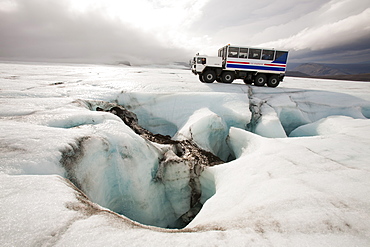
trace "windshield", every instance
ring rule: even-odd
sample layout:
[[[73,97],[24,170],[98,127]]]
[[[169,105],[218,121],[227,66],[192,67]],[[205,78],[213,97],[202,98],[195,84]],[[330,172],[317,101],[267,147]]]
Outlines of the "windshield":
[[[198,57],[197,60],[197,64],[205,64],[206,62],[206,58],[200,57]]]

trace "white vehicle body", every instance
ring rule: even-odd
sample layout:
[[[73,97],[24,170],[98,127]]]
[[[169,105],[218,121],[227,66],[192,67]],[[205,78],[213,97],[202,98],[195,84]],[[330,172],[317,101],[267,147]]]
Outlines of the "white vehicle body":
[[[191,68],[193,73],[200,76],[198,77],[202,82],[211,83],[216,80],[219,82],[230,83],[235,79],[243,79],[246,84],[250,84],[254,83],[257,86],[263,86],[266,84],[271,87],[276,87],[283,79],[285,75],[287,61],[288,51],[270,49],[243,47],[227,45],[219,49],[217,58],[203,55],[197,55],[193,58]]]
[[[211,57],[204,55],[200,56],[196,56],[196,61],[194,64],[194,70],[198,72],[203,72],[206,68],[207,67],[221,68],[222,66],[222,58],[220,57]]]

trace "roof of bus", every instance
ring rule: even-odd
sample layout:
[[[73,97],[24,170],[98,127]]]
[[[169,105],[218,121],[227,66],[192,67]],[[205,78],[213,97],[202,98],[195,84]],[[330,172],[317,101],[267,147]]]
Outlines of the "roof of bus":
[[[228,44],[228,45],[221,47],[219,50],[225,47],[233,47],[244,48],[255,49],[270,50],[274,50],[278,51],[289,52],[289,50],[279,49],[272,48],[256,47],[252,47],[244,46],[234,45]]]

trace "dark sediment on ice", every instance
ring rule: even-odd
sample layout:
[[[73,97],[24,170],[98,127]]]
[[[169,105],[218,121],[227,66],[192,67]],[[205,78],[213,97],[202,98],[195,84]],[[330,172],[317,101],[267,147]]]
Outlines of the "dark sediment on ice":
[[[100,111],[109,112],[117,116],[137,134],[148,141],[155,143],[169,145],[172,147],[171,151],[163,154],[163,158],[159,162],[158,170],[154,176],[153,179],[158,182],[167,183],[163,173],[167,166],[171,166],[171,164],[177,164],[182,163],[189,171],[189,180],[188,185],[191,191],[189,206],[189,210],[180,217],[176,224],[183,227],[187,225],[198,213],[202,207],[200,200],[202,193],[200,181],[200,176],[205,167],[212,166],[224,163],[219,157],[199,147],[193,142],[190,140],[181,140],[183,141],[172,140],[169,135],[154,134],[140,126],[136,114],[117,104],[100,101],[84,101],[80,100],[75,103],[83,105],[93,111]],[[78,154],[84,151],[80,146],[83,144],[84,140],[80,140],[76,146],[69,152],[63,152],[63,162],[67,170],[74,171],[70,169],[74,164],[71,163],[78,163],[77,157],[81,157],[81,155],[73,155],[72,153]],[[72,181],[77,187],[81,187],[78,181]]]

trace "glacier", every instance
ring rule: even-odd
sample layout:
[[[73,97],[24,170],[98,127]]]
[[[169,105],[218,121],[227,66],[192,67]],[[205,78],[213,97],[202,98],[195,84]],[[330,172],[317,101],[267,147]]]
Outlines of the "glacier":
[[[180,68],[128,67],[103,65],[1,63],[0,84],[0,189],[1,196],[0,239],[3,246],[69,246],[73,245],[108,246],[134,245],[223,246],[368,246],[370,242],[370,169],[369,165],[370,137],[370,88],[367,82],[336,81],[287,77],[279,88],[256,87],[237,83],[228,85],[220,83],[206,84],[199,83],[188,70]],[[154,135],[162,136],[174,143],[189,142],[223,160],[215,165],[192,169],[190,160],[197,157],[193,155],[187,161],[180,158],[185,154],[173,144],[154,142],[137,133],[119,117],[104,107],[113,105],[121,106],[135,114],[139,125]],[[197,195],[196,206],[189,203],[195,190]],[[192,172],[198,176],[191,183]]]

